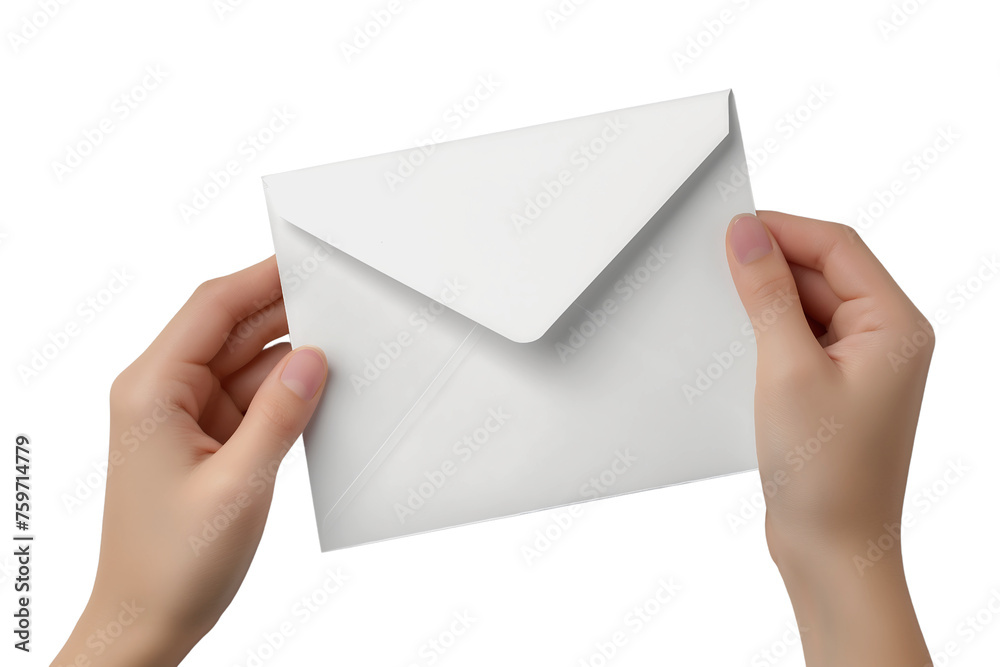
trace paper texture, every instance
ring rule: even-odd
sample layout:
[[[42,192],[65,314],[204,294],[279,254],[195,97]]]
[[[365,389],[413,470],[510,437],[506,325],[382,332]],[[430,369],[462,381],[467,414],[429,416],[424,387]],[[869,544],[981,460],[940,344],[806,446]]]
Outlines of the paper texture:
[[[754,210],[733,94],[723,91],[413,149],[266,176],[264,186],[293,345],[319,345],[329,357],[332,378],[304,438],[321,547],[332,549],[752,469],[755,462],[752,404],[755,357],[753,334],[729,276],[724,247],[724,232],[733,215]]]

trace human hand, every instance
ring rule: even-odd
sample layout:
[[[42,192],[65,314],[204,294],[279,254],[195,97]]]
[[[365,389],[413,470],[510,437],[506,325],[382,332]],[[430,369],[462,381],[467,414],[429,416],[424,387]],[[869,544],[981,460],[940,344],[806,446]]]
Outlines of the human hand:
[[[903,499],[916,426],[934,340],[930,325],[850,227],[763,210],[757,216],[736,216],[727,233],[727,253],[734,282],[753,325],[758,348],[755,416],[757,454],[766,503],[765,529],[769,550],[787,586],[800,625],[808,665],[930,665],[930,659],[912,608],[903,573],[899,536]],[[875,563],[867,557],[870,539],[877,544],[893,543]]]
[[[101,552],[93,594],[74,632],[53,665],[79,664],[80,655],[91,665],[176,665],[215,623],[243,581],[262,534],[270,505],[277,466],[310,419],[326,381],[327,365],[322,351],[304,347],[291,352],[287,343],[263,347],[288,331],[276,264],[273,257],[237,273],[203,283],[147,350],[116,379],[111,389],[111,439]]]

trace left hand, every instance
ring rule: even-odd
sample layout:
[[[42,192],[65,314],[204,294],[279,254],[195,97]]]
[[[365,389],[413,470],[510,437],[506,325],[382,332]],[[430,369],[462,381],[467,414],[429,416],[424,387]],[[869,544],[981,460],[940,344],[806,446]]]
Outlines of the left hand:
[[[54,665],[71,665],[82,653],[92,665],[176,665],[216,622],[241,585],[260,540],[271,501],[276,468],[309,421],[325,385],[328,364],[321,350],[304,347],[291,352],[288,343],[264,346],[288,332],[276,263],[273,257],[237,273],[202,284],[146,351],[116,378],[111,389],[111,439],[101,551],[94,590],[83,616]],[[120,636],[100,631],[121,625]]]

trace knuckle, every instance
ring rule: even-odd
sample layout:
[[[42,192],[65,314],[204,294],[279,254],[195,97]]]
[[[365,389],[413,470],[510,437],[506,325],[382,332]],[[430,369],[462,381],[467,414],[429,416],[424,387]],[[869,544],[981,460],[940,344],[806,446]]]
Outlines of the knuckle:
[[[929,348],[933,348],[936,341],[936,332],[930,321],[925,319],[924,324],[925,329],[929,337]]]
[[[115,413],[133,420],[144,419],[155,413],[159,417],[161,411],[167,418],[184,409],[183,405],[167,388],[166,384],[159,380],[156,376],[133,365],[124,370],[112,383],[109,394],[111,409]]]
[[[859,236],[854,228],[846,224],[838,222],[833,222],[832,224],[837,233],[849,239],[859,238]]]
[[[751,284],[750,289],[752,297],[760,307],[765,308],[778,298],[786,296],[797,298],[797,292],[794,279],[790,273],[785,272],[776,276],[768,276],[760,278]]]
[[[868,246],[855,228],[849,225],[833,221],[832,225],[834,232],[833,239],[831,243],[831,252],[838,252],[850,246],[859,248],[866,252],[871,252]],[[841,242],[846,241],[846,244]]]
[[[851,302],[851,309],[845,311],[858,328],[864,331],[875,331],[889,327],[893,321],[893,313],[874,298],[862,298]]]
[[[112,383],[110,391],[110,400],[112,407],[132,413],[137,412],[146,401],[146,397],[149,392],[148,383],[139,369],[133,364],[121,372]]]
[[[118,375],[113,381],[110,388],[109,397],[112,405],[119,405],[123,403],[131,393],[132,381],[128,367]]]
[[[915,350],[915,356],[926,359],[929,358],[935,345],[936,335],[933,327],[929,320],[923,316],[920,312],[915,310],[915,314],[907,321],[905,338],[909,339],[910,347]]]
[[[929,319],[925,317],[922,313],[916,311],[913,321],[913,327],[923,331],[930,337],[932,342],[935,337],[935,331],[933,326]]]
[[[197,286],[192,295],[192,298],[196,298],[202,300],[212,300],[217,296],[222,286],[222,278],[212,278],[204,282]]]
[[[296,430],[298,423],[298,419],[296,411],[290,406],[280,400],[270,399],[262,402],[259,407],[261,415],[264,420],[269,426],[273,433],[278,434],[282,434]]]

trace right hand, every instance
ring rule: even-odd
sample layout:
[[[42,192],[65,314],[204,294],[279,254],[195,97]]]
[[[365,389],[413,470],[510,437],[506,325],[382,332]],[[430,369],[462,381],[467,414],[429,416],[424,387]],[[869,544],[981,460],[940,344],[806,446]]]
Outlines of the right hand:
[[[766,503],[765,530],[769,549],[787,584],[801,624],[837,617],[834,610],[843,602],[845,612],[859,618],[887,600],[896,600],[903,610],[892,614],[903,619],[913,614],[903,576],[899,537],[904,494],[919,410],[934,342],[930,325],[854,231],[847,226],[762,210],[757,217],[745,214],[734,219],[727,234],[727,252],[733,279],[754,328],[758,348],[755,417],[757,454]],[[913,665],[923,665],[927,649],[911,654],[879,653],[873,645],[866,658],[884,654],[889,665],[904,655],[913,655]],[[874,563],[867,558],[869,539],[877,543],[893,545]],[[836,647],[825,645],[824,655],[830,656]],[[875,603],[868,595],[885,592]],[[810,641],[803,635],[808,658]]]

